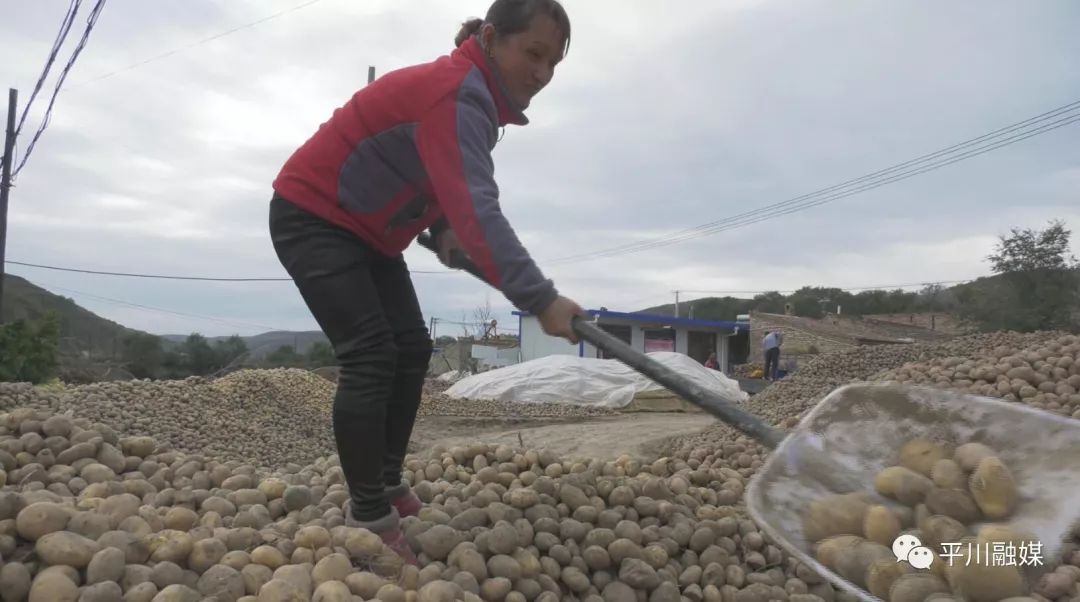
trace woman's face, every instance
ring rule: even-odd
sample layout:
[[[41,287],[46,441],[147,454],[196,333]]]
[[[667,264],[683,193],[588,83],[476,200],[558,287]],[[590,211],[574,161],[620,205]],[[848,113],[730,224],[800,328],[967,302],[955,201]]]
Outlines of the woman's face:
[[[555,20],[549,16],[541,14],[533,18],[528,30],[516,34],[496,37],[494,29],[490,24],[484,26],[481,36],[486,48],[490,48],[493,59],[500,72],[511,97],[522,110],[528,107],[532,98],[549,83],[553,76],[555,67],[563,57],[563,35]]]

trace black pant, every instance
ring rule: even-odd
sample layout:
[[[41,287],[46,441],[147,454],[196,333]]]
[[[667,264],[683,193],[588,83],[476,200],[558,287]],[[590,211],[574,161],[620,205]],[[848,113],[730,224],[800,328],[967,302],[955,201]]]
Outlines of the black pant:
[[[293,279],[309,309],[332,345],[341,368],[333,408],[333,427],[340,461],[350,493],[354,518],[361,521],[375,520],[391,512],[384,488],[401,484],[401,468],[414,423],[433,346],[403,256],[387,257],[374,250],[355,235],[301,209],[275,194],[270,203],[270,234],[279,260]]]
[[[766,378],[775,380],[777,375],[778,365],[780,350],[778,347],[773,347],[765,351],[765,361],[764,374]]]

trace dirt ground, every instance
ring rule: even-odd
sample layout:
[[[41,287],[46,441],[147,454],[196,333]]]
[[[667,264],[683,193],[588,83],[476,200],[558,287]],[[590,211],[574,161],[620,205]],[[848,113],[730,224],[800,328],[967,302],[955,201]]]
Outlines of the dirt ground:
[[[474,443],[502,444],[535,449],[546,448],[567,459],[589,458],[614,459],[623,454],[647,460],[657,458],[664,441],[670,437],[695,433],[713,424],[715,420],[709,417],[692,413],[635,413],[608,417],[560,419],[510,419],[427,416],[418,418],[409,451],[416,453],[425,453],[437,444],[450,446]]]

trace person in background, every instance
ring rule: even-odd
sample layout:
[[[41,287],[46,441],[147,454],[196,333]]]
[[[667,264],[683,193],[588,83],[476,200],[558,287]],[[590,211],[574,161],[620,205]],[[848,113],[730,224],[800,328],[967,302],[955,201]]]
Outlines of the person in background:
[[[456,252],[468,256],[516,308],[539,316],[544,333],[578,343],[570,320],[585,313],[577,303],[561,295],[530,256],[501,210],[492,154],[502,126],[528,124],[524,112],[535,95],[547,86],[568,48],[571,23],[557,0],[494,0],[484,19],[467,20],[454,40],[456,48],[433,61],[389,72],[354,94],[291,155],[273,183],[269,225],[273,247],[319,325],[330,340],[341,367],[332,413],[333,432],[349,495],[343,509],[345,526],[373,531],[408,564],[419,564],[401,529],[401,518],[419,515],[422,503],[402,477],[402,464],[415,421],[433,345],[402,253],[424,230],[430,229],[445,265]]]
[[[708,357],[704,364],[705,367],[710,369],[717,370],[718,366],[717,360],[715,351],[708,356]]]
[[[764,370],[764,376],[766,380],[775,380],[777,376],[780,352],[780,347],[782,343],[782,334],[778,331],[768,331],[763,340],[764,361],[765,365]]]

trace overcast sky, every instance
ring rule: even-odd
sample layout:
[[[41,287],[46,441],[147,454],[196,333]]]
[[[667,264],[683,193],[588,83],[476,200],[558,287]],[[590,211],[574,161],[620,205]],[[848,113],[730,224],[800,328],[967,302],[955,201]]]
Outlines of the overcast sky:
[[[803,285],[853,287],[970,278],[984,274],[997,235],[1061,218],[1080,236],[1080,122],[941,169],[796,213],[641,253],[552,266],[552,260],[673,233],[844,182],[1080,100],[1080,4],[1072,0],[1017,1],[869,2],[564,0],[574,28],[570,54],[528,112],[530,126],[508,127],[494,154],[504,210],[531,252],[562,292],[586,306],[628,311],[674,300],[675,291],[794,289]],[[12,191],[7,259],[93,270],[227,277],[284,277],[268,238],[267,211],[271,182],[287,156],[361,85],[371,64],[379,74],[447,54],[460,21],[486,12],[487,0],[109,0],[54,109],[51,122]],[[155,333],[256,334],[266,329],[317,329],[291,282],[230,283],[184,282],[84,275],[8,265],[9,270],[115,321]],[[25,105],[69,4],[68,0],[5,0],[0,6],[0,87],[17,87]],[[455,321],[488,298],[504,324],[517,327],[506,299],[462,273],[414,275],[426,316]],[[18,142],[21,151],[41,120],[58,68],[45,87]],[[405,255],[415,270],[443,270],[429,253],[415,245]],[[87,0],[58,62],[65,61],[83,28],[92,0]],[[283,11],[287,14],[204,43],[199,41]],[[184,316],[125,305],[121,302],[192,315]]]

